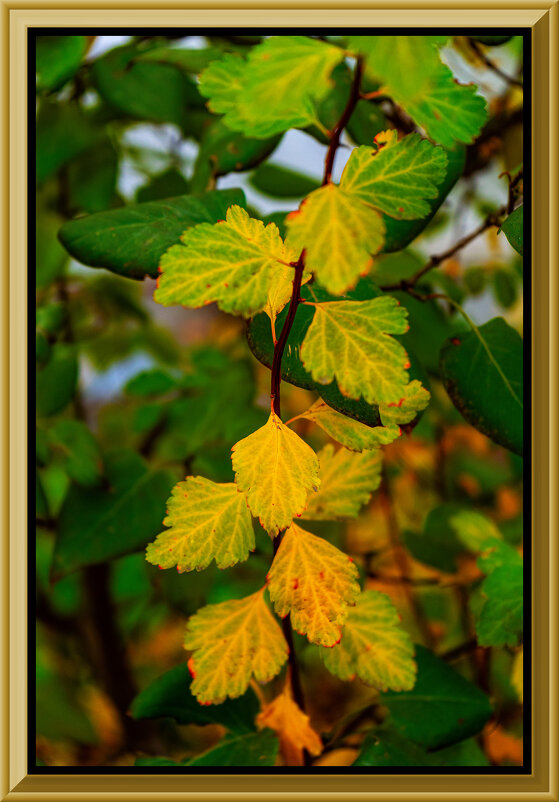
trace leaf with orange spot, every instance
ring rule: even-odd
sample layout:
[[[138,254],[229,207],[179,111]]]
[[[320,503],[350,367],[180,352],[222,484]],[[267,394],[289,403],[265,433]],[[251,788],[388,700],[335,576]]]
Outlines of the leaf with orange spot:
[[[349,557],[327,541],[308,532],[293,523],[285,533],[268,575],[268,590],[276,612],[282,618],[290,613],[292,626],[299,634],[306,634],[310,642],[328,647],[338,642],[341,636],[341,627],[348,614],[348,605],[352,605],[359,593],[358,570]]]
[[[232,600],[204,607],[189,619],[183,647],[194,652],[188,663],[193,679],[191,690],[201,704],[219,704],[227,698],[236,698],[245,692],[252,677],[263,684],[277,675],[287,659],[288,648],[280,627],[264,601],[264,588],[254,594],[239,600]]]
[[[342,680],[350,680],[357,676],[366,684],[371,685],[380,690],[390,689],[396,691],[410,690],[414,686],[417,669],[413,656],[414,648],[409,636],[401,627],[399,614],[387,595],[369,590],[363,592],[358,598],[355,606],[350,610],[342,632],[342,638],[339,644],[329,649],[321,648],[320,651],[328,670]]]
[[[336,411],[319,398],[310,408],[291,420],[306,419],[311,421],[319,426],[332,438],[349,450],[360,452],[377,448],[392,442],[400,435],[399,427],[391,425],[371,427]]]
[[[314,757],[322,753],[323,745],[320,737],[311,726],[309,716],[302,711],[292,698],[287,687],[282,693],[266,706],[256,719],[257,727],[262,728],[268,727],[278,733],[281,753],[287,766],[304,766],[304,750]]]

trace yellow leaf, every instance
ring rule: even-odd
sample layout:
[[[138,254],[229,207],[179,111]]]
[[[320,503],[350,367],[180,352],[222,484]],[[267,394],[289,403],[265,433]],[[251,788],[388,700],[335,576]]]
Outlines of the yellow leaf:
[[[321,653],[328,671],[343,680],[350,680],[357,676],[365,683],[383,691],[390,689],[396,691],[410,690],[414,686],[417,671],[417,667],[413,659],[414,649],[409,635],[401,628],[399,614],[387,595],[369,590],[360,595],[355,606],[350,609],[347,620],[343,628],[341,643],[329,649],[320,648]]]
[[[280,265],[278,265],[278,269],[273,271],[269,281],[266,304],[263,311],[270,317],[274,342],[276,341],[275,330],[275,323],[277,316],[291,297],[292,293],[294,272],[293,268]],[[302,279],[302,285],[306,284],[312,278],[312,273],[305,269]]]
[[[314,316],[303,342],[300,353],[303,364],[317,382],[328,385],[336,377],[341,393],[357,400],[361,395],[370,404],[398,402],[403,395],[408,382],[407,370],[409,363],[405,348],[391,334],[404,334],[407,330],[407,312],[394,297],[384,296],[365,301],[348,301],[316,303]]]
[[[381,479],[382,453],[378,450],[356,453],[342,447],[336,452],[332,444],[328,444],[318,454],[321,484],[319,492],[310,498],[309,504],[302,517],[306,519],[326,520],[357,516],[361,507],[369,501],[372,492],[378,488]]]
[[[200,307],[215,301],[224,312],[251,316],[264,309],[269,302],[268,291],[285,282],[285,269],[294,274],[293,268],[285,266],[298,257],[284,245],[276,225],[272,223],[265,226],[262,221],[250,218],[247,212],[238,206],[232,206],[227,210],[226,220],[215,224],[202,223],[187,230],[181,238],[183,244],[173,245],[163,256],[160,263],[160,275],[153,299],[165,306],[177,304],[189,307]],[[281,307],[277,298],[275,302],[276,313]]]
[[[267,423],[255,432],[237,443],[232,450],[232,459],[238,487],[247,494],[249,507],[254,515],[259,517],[261,525],[273,536],[290,525],[294,516],[300,515],[306,507],[310,491],[319,489],[320,481],[318,475],[318,458],[314,451],[296,434],[287,427],[272,411]]]
[[[399,426],[391,425],[371,427],[338,412],[329,406],[319,398],[307,411],[296,417],[292,421],[303,418],[314,422],[319,426],[331,437],[349,450],[359,452],[376,448],[392,443],[400,434]]]
[[[267,682],[276,676],[287,659],[288,648],[278,623],[266,605],[263,589],[241,600],[232,600],[204,607],[189,619],[184,644],[185,648],[194,652],[188,663],[193,680],[191,690],[201,704],[219,704],[226,699],[241,696],[246,690],[253,675],[260,684]]]
[[[309,716],[302,711],[292,698],[289,692],[286,688],[282,693],[266,706],[256,719],[257,727],[262,728],[268,727],[278,733],[281,753],[286,765],[291,766],[304,766],[303,750],[307,750],[311,756],[318,756],[322,751],[323,745],[320,737],[311,726]]]
[[[285,533],[268,575],[268,590],[276,612],[279,616],[284,617],[290,613],[292,626],[300,634],[306,634],[310,642],[325,646],[331,646],[340,640],[341,626],[346,618],[348,608],[359,594],[358,571],[350,558],[323,538],[314,535],[293,524]]]
[[[167,516],[163,523],[171,528],[160,534],[146,549],[146,560],[162,568],[177,566],[179,572],[205,569],[214,558],[219,569],[224,569],[247,559],[250,551],[254,550],[255,545],[252,521],[245,497],[233,483],[217,484],[203,477],[190,477],[173,488],[168,504]]]
[[[418,412],[424,410],[428,404],[430,399],[430,393],[422,386],[421,382],[417,380],[412,380],[405,389],[403,397],[397,402],[393,402],[389,404],[379,404],[379,411],[382,422],[387,427],[407,424],[414,420]]]
[[[303,202],[299,211],[291,213],[287,218],[288,232],[287,243],[295,250],[306,249],[305,264],[315,275],[319,283],[333,294],[341,294],[355,285],[360,277],[367,274],[372,264],[372,255],[379,251],[384,241],[385,227],[382,217],[378,212],[332,183],[313,191]]]

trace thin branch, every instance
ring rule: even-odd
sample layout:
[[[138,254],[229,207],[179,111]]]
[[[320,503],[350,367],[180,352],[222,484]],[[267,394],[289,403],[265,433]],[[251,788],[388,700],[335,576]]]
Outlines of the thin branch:
[[[523,81],[504,73],[487,55],[479,44],[474,40],[470,38],[469,41],[469,45],[476,55],[483,63],[486,67],[492,71],[508,84],[514,86],[523,87]]]
[[[359,56],[356,63],[350,95],[345,108],[338,122],[331,133],[330,141],[326,157],[324,173],[322,185],[328,184],[331,180],[331,176],[336,152],[340,143],[340,138],[343,131],[350,119],[357,103],[360,97],[360,86],[363,69],[363,60]]]
[[[419,270],[409,278],[394,284],[381,286],[382,291],[390,291],[401,290],[410,292],[424,275],[447,260],[490,228],[500,226],[502,222],[501,218],[507,211],[508,205],[500,208],[497,212],[489,214],[480,226],[460,240],[444,252],[438,255],[432,255],[426,265]]]

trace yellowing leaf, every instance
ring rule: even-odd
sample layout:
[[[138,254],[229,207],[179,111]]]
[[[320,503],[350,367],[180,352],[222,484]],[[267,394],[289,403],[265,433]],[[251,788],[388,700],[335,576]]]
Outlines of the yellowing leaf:
[[[165,306],[177,304],[192,307],[198,307],[214,302],[225,312],[250,316],[264,309],[269,302],[268,291],[276,292],[278,282],[285,283],[285,269],[294,273],[293,269],[285,266],[296,258],[284,245],[276,225],[271,223],[266,226],[261,221],[249,217],[246,211],[236,205],[228,209],[225,221],[214,224],[202,223],[187,230],[181,237],[183,244],[173,245],[163,256],[160,263],[161,273],[154,296],[155,300]],[[275,300],[276,313],[285,301],[279,306]]]
[[[340,413],[333,409],[319,398],[308,410],[292,420],[304,418],[312,421],[322,428],[328,435],[349,450],[359,452],[380,447],[394,441],[401,434],[398,425],[391,425],[371,427]]]
[[[389,404],[379,404],[379,411],[382,422],[387,427],[407,424],[414,420],[419,411],[424,410],[428,404],[430,399],[430,393],[422,386],[421,382],[417,380],[413,380],[406,387],[402,398],[397,402],[393,402]]]
[[[328,444],[318,454],[321,484],[319,492],[310,498],[308,506],[302,516],[306,519],[327,520],[358,516],[360,507],[369,502],[372,493],[379,485],[381,480],[382,452],[378,450],[359,453],[352,452],[344,448],[335,451],[332,445]]]
[[[274,271],[268,286],[267,301],[263,311],[270,317],[274,342],[276,341],[275,322],[278,314],[290,299],[292,294],[294,273],[293,268],[284,266],[280,266],[280,270]],[[305,270],[302,279],[303,286],[311,279],[312,275],[311,271]]]
[[[238,487],[247,494],[249,507],[254,515],[259,517],[261,525],[273,536],[290,525],[294,516],[300,515],[306,507],[310,490],[318,490],[320,483],[318,475],[318,458],[314,451],[296,434],[287,427],[272,411],[267,423],[255,432],[237,443],[233,448],[232,459]]]
[[[417,668],[413,659],[414,649],[410,637],[401,627],[398,612],[387,595],[374,591],[365,591],[359,597],[355,606],[350,609],[347,620],[343,628],[341,643],[329,649],[320,648],[321,654],[329,671],[342,680],[350,680],[357,676],[365,683],[383,691],[390,689],[396,691],[410,690],[414,686]]]
[[[287,218],[288,232],[287,243],[295,250],[306,249],[305,263],[308,269],[312,270],[320,284],[333,294],[340,294],[355,285],[361,275],[365,275],[372,265],[371,255],[379,251],[384,241],[385,225],[379,213],[332,183],[313,191],[304,201],[299,211],[291,213]]]
[[[219,704],[227,698],[234,698],[242,695],[246,690],[252,676],[260,683],[268,682],[278,673],[287,659],[288,648],[279,625],[265,603],[264,588],[256,593],[240,600],[232,600],[204,607],[189,619],[184,644],[185,648],[194,652],[189,661],[189,668],[193,679],[191,690],[201,704]]]
[[[431,211],[427,199],[437,197],[437,187],[444,180],[448,158],[442,148],[434,146],[417,134],[411,134],[398,141],[394,131],[377,135],[376,139],[379,149],[363,146],[354,149],[344,169],[340,183],[341,189],[393,217],[399,219],[412,219],[425,217]]]
[[[476,93],[476,87],[472,85],[462,85],[456,82],[450,69],[442,63],[435,46],[441,44],[440,38],[435,36],[383,36],[349,36],[350,48],[367,56],[367,72],[382,83],[384,91],[388,94],[421,126],[425,129],[429,137],[450,148],[456,140],[466,143],[472,142],[479,132],[487,117],[485,99]]]
[[[173,488],[168,504],[167,516],[163,523],[171,528],[160,534],[146,549],[146,560],[162,568],[177,566],[179,572],[205,569],[214,558],[219,569],[224,569],[247,559],[250,551],[254,550],[255,545],[252,521],[245,497],[233,483],[217,484],[203,477],[190,477]]]
[[[332,86],[330,75],[335,66],[344,59],[344,51],[333,45],[303,36],[282,36],[271,37],[251,50],[246,62],[231,56],[212,62],[200,77],[200,91],[209,98],[209,107],[212,111],[225,114],[224,121],[232,130],[242,131],[245,135],[260,138],[267,137],[294,127],[305,127],[316,122],[315,102],[321,99]],[[227,74],[230,70],[232,80],[227,83]]]
[[[407,369],[409,365],[406,351],[400,343],[388,334],[403,334],[407,329],[407,312],[394,297],[384,296],[365,301],[344,301],[319,303],[315,304],[315,313],[304,340],[300,353],[303,364],[317,382],[327,385],[336,377],[341,393],[357,400],[361,395],[370,404],[398,402],[403,397],[408,381]]]
[[[278,733],[281,753],[286,765],[291,766],[304,766],[303,750],[307,750],[311,756],[318,756],[322,751],[323,745],[320,737],[311,726],[309,717],[299,707],[294,701],[286,687],[282,693],[266,706],[256,719],[256,723],[259,728],[269,728]]]
[[[306,634],[310,642],[325,646],[331,646],[340,640],[341,626],[346,618],[348,607],[359,594],[358,571],[350,558],[323,538],[318,537],[293,524],[285,533],[268,575],[268,590],[276,612],[282,618],[290,613],[292,626],[300,634]]]

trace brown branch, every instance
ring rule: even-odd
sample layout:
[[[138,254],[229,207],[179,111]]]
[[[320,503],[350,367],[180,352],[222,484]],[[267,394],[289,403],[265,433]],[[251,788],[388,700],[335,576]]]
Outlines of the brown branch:
[[[506,74],[489,58],[480,45],[474,40],[470,38],[469,41],[469,45],[476,55],[482,62],[489,69],[510,85],[517,86],[522,88],[524,83],[520,80]]]
[[[421,278],[432,269],[438,266],[451,257],[491,227],[499,227],[502,223],[502,217],[507,211],[508,206],[503,206],[496,212],[488,215],[481,225],[460,240],[444,252],[438,255],[431,256],[428,262],[419,270],[409,278],[391,285],[384,285],[379,288],[385,291],[392,291],[399,290],[406,291],[413,295],[413,289]]]
[[[340,138],[343,131],[350,119],[360,97],[360,86],[363,70],[363,60],[358,56],[355,68],[350,95],[345,108],[338,122],[331,133],[329,145],[325,161],[325,167],[322,185],[326,185],[331,181],[331,177],[335,156],[340,143]]]

